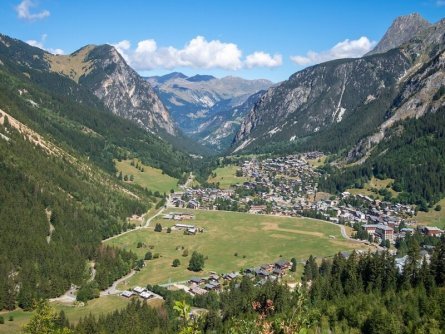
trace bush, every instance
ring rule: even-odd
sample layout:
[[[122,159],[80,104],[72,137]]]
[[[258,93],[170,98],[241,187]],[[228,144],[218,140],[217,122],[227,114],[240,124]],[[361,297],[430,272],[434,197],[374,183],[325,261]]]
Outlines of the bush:
[[[159,223],[157,223],[154,229],[155,232],[162,232],[162,225]]]
[[[143,244],[142,242],[138,242],[137,244],[137,248],[142,248]]]
[[[153,255],[151,251],[148,251],[145,255],[144,259],[147,260],[151,260],[153,257]]]
[[[153,259],[156,259],[160,257],[160,254],[159,253],[155,253],[153,256]]]
[[[188,255],[188,251],[189,250],[185,249],[182,254],[183,257],[187,257],[189,254]]]
[[[14,319],[13,315],[9,315],[8,321],[9,320],[10,321],[14,321]]]
[[[168,227],[167,229],[167,233],[171,233],[172,230],[171,227]]]
[[[178,259],[174,259],[172,265],[174,267],[178,267],[180,264],[180,260]]]
[[[0,316],[0,324],[4,324],[5,320],[4,322],[4,317],[2,316]]]
[[[439,204],[435,206],[434,210],[437,211],[441,211],[442,208],[441,205],[440,206]]]

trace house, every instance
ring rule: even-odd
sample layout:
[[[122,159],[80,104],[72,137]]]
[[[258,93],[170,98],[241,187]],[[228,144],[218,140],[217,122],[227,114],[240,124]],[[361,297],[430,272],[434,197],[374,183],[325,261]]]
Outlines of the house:
[[[145,291],[141,293],[140,294],[139,296],[144,299],[149,299],[154,297],[154,295],[152,293]]]
[[[207,293],[207,290],[204,289],[198,286],[196,286],[192,288],[191,287],[190,292],[194,295],[203,295]]]
[[[279,268],[275,268],[273,271],[273,275],[278,276],[276,277],[280,277],[284,275],[285,273],[285,271],[284,270]]]
[[[185,230],[185,234],[188,235],[196,235],[197,231],[197,228],[193,227],[194,228],[189,228]]]
[[[182,230],[195,229],[195,226],[194,225],[182,224],[178,224],[178,223],[174,225],[175,228],[179,230]]]
[[[190,200],[187,205],[187,208],[194,209],[200,208],[199,207],[200,205],[198,201],[194,200]]]
[[[223,275],[223,278],[230,281],[231,280],[236,279],[234,278],[238,277],[238,273],[232,272],[234,273],[230,273]]]
[[[138,294],[140,294],[145,291],[146,291],[146,289],[138,286],[137,286],[133,288],[133,291]]]
[[[259,277],[267,277],[269,276],[269,272],[266,270],[262,268],[259,268],[255,270],[255,274]]]
[[[195,278],[190,279],[189,283],[190,283],[194,284],[193,283],[198,285],[202,283],[203,282],[205,281],[203,279],[198,277],[193,277]]]
[[[425,226],[422,230],[425,235],[430,236],[440,237],[442,235],[443,231],[436,227],[432,227]]]
[[[123,292],[122,291],[121,296],[128,298],[132,297],[135,293],[132,291],[128,291],[128,290]]]
[[[274,263],[274,270],[277,269],[279,269],[283,271],[288,269],[291,268],[292,264],[291,262],[283,259],[280,259]]]
[[[205,285],[204,288],[205,289],[209,291],[214,291],[219,289],[220,288],[220,284],[218,283],[214,284],[216,283],[209,283]]]

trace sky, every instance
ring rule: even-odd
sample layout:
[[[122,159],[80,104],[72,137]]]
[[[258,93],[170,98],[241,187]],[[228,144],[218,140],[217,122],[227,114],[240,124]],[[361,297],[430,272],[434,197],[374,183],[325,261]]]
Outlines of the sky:
[[[161,75],[176,71],[189,75],[208,74],[220,77],[230,75],[253,79],[263,78],[278,82],[286,79],[292,74],[308,66],[332,59],[348,57],[359,57],[373,48],[397,16],[417,12],[432,23],[445,17],[445,0],[335,0],[267,0],[148,0],[144,1],[86,0],[0,0],[0,32],[54,53],[68,54],[88,44],[113,44],[132,67],[144,76]]]

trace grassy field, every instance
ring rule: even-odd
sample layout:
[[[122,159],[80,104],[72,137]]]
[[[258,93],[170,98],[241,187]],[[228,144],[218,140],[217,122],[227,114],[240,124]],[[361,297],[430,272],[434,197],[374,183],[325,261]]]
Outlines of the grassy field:
[[[86,306],[82,307],[71,306],[55,303],[50,303],[58,312],[64,309],[64,311],[71,324],[76,324],[80,319],[80,318],[88,316],[90,313],[96,316],[102,314],[106,314],[125,307],[131,300],[117,296],[106,296],[88,302]],[[25,312],[21,310],[16,310],[11,312],[1,314],[5,319],[5,324],[0,326],[0,334],[20,333],[24,325],[28,322],[32,315],[32,312]],[[9,315],[15,317],[13,322],[8,321]]]
[[[437,204],[441,205],[442,209],[440,211],[436,211],[435,212],[434,207],[429,210],[429,212],[423,212],[419,211],[415,219],[418,224],[421,225],[436,226],[440,228],[445,229],[445,199],[443,199]]]
[[[323,155],[319,158],[315,159],[308,159],[307,161],[312,167],[316,168],[325,164],[327,158],[328,157]]]
[[[144,268],[123,284],[120,288],[130,288],[136,285],[157,284],[186,280],[197,275],[186,269],[192,252],[196,250],[208,257],[206,261],[205,270],[198,275],[203,276],[208,275],[209,271],[215,271],[219,273],[234,271],[276,260],[281,256],[287,259],[294,257],[303,262],[311,254],[321,257],[328,256],[342,250],[349,250],[359,246],[341,238],[340,227],[320,221],[301,218],[291,218],[256,215],[232,212],[210,211],[191,211],[196,215],[194,220],[188,223],[196,225],[206,231],[193,236],[184,235],[181,231],[174,231],[169,234],[165,232],[155,232],[151,229],[147,230],[139,230],[108,241],[109,244],[134,251],[141,259],[149,249],[153,254],[159,253],[160,258],[147,261]],[[152,227],[159,222],[164,228],[174,225],[174,222],[157,217],[152,223]],[[181,261],[181,265],[176,268],[171,267],[172,262],[176,257]],[[183,247],[189,251],[189,257],[182,257]],[[143,242],[148,247],[136,248],[137,242]]]
[[[139,185],[153,191],[158,191],[162,193],[166,192],[167,193],[172,189],[177,190],[178,188],[177,184],[178,180],[170,176],[163,174],[161,170],[148,166],[143,165],[139,161],[139,165],[143,166],[145,172],[142,172],[134,166],[131,166],[131,160],[124,160],[120,161],[115,161],[116,167],[118,171],[122,172],[123,175],[134,175],[134,182]]]
[[[382,196],[377,193],[371,191],[372,187],[378,190],[382,188],[388,189],[391,193],[393,197],[396,197],[398,193],[396,192],[391,188],[385,188],[391,183],[395,180],[391,179],[380,180],[374,177],[372,177],[372,178],[368,183],[364,184],[364,188],[362,189],[351,188],[346,190],[347,191],[354,195],[360,194],[368,196],[374,195],[373,196],[379,199],[383,199],[383,196]]]
[[[221,167],[214,170],[214,173],[216,173],[216,177],[212,178],[213,177],[209,178],[208,182],[215,183],[219,182],[221,190],[222,189],[228,189],[233,184],[242,183],[246,181],[249,181],[249,178],[243,177],[238,177],[236,176],[236,172],[239,168],[238,166],[232,165],[228,165],[230,166]]]

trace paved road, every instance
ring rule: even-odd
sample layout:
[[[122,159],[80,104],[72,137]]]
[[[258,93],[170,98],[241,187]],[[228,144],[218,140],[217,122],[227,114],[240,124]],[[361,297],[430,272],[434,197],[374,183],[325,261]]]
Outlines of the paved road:
[[[120,293],[123,291],[118,290],[117,287],[119,284],[132,277],[136,272],[135,270],[132,270],[130,273],[123,277],[115,281],[110,287],[105,290],[100,292],[100,296],[115,295]]]

